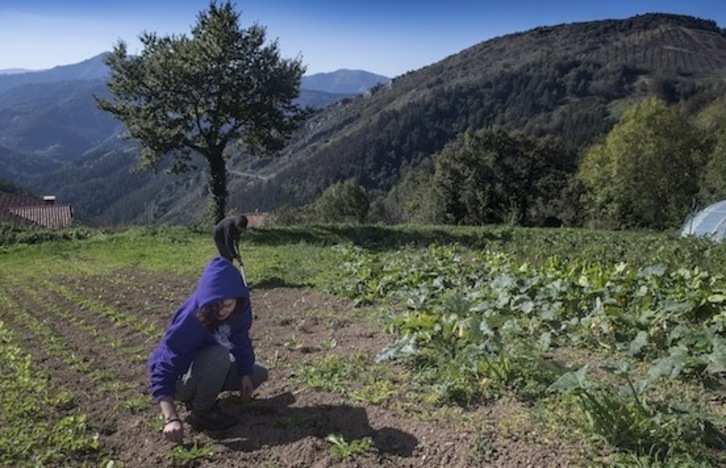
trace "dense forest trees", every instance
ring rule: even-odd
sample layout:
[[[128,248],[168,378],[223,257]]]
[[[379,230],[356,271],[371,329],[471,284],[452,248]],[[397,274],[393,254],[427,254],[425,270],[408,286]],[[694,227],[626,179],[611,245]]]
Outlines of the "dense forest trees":
[[[286,206],[275,211],[272,216],[272,222],[279,224],[333,223],[346,223],[361,224],[366,223],[370,207],[370,202],[368,193],[353,177],[343,182],[339,182],[328,187],[318,199],[302,207],[292,207]]]
[[[408,169],[416,167],[464,132],[496,127],[511,132],[520,131],[531,138],[558,137],[568,151],[581,155],[612,128],[628,105],[652,96],[668,104],[690,103],[697,108],[710,96],[719,93],[720,82],[713,73],[724,59],[715,45],[720,43],[720,32],[712,22],[666,15],[645,15],[628,21],[609,21],[545,28],[488,41],[432,66],[394,79],[391,84],[328,109],[309,121],[306,130],[295,136],[286,152],[300,160],[276,173],[277,181],[242,189],[233,196],[237,205],[249,203],[248,208],[266,210],[276,206],[309,203],[331,184],[353,177],[372,194],[388,193],[402,181]],[[392,213],[391,196],[373,199],[372,215],[378,216],[383,205],[388,205],[387,212],[396,220],[406,213]]]
[[[587,218],[597,226],[616,228],[644,227],[662,229],[676,226],[681,223],[697,199],[700,177],[705,161],[703,144],[697,128],[684,114],[678,106],[669,106],[657,99],[648,99],[629,108],[603,141],[596,144],[584,155],[579,171],[579,177],[586,186],[585,207]]]
[[[695,124],[702,132],[704,147],[707,156],[700,185],[699,199],[700,205],[706,205],[726,198],[726,98],[720,97],[704,108],[695,118]]]
[[[679,226],[691,211],[722,199],[726,196],[726,100],[719,98],[689,114],[690,104],[669,105],[657,99],[649,99],[634,105],[625,112],[617,124],[603,140],[594,145],[584,155],[579,171],[579,177],[587,189],[583,198],[586,218],[590,225],[617,228],[644,227],[658,229],[671,229]]]
[[[673,225],[684,210],[724,197],[725,142],[719,117],[721,105],[711,104],[715,96],[723,96],[726,65],[726,34],[712,22],[677,15],[647,14],[623,20],[608,20],[543,27],[482,42],[429,66],[405,74],[356,97],[347,98],[313,114],[290,137],[279,158],[257,158],[231,147],[224,155],[227,169],[254,176],[228,178],[229,203],[240,211],[269,211],[283,206],[296,211],[313,204],[330,187],[353,178],[371,201],[366,222],[508,222],[532,225],[598,225],[616,227]],[[44,179],[42,186],[51,188],[60,196],[73,195],[78,213],[89,213],[94,219],[116,223],[163,222],[200,223],[209,190],[204,186],[205,170],[166,178],[151,176],[140,186],[126,182],[127,172],[94,157],[93,164],[75,167],[73,172]],[[673,212],[656,222],[651,199],[632,201],[642,180],[619,181],[633,191],[627,199],[608,200],[606,179],[581,169],[579,158],[589,154],[593,160],[625,151],[655,158],[646,167],[666,166],[677,140],[661,142],[668,134],[661,129],[648,132],[650,117],[622,119],[631,106],[653,97],[663,109],[680,109],[674,117],[664,110],[651,118],[660,125],[681,124],[694,134],[696,178],[689,171],[686,188],[671,191],[671,182],[652,186],[676,198],[666,200]],[[539,185],[522,189],[529,167],[550,160],[533,175]],[[456,171],[477,186],[445,185]],[[643,131],[653,147],[640,149],[637,133]],[[495,130],[502,132],[497,141],[478,132]],[[90,196],[97,187],[108,187],[102,196]],[[618,164],[637,164],[627,157],[618,157]],[[137,156],[136,147],[117,149]],[[173,168],[168,158],[159,170]],[[617,123],[620,133],[607,137]],[[204,84],[210,73],[199,77]],[[504,160],[493,161],[494,153]],[[628,127],[636,128],[626,137]]]
[[[0,192],[8,193],[31,197],[34,197],[34,195],[31,191],[26,188],[19,185],[9,180],[4,179],[0,177]]]
[[[627,107],[611,130],[583,152],[581,158],[575,153],[567,150],[561,140],[550,137],[532,139],[521,132],[509,132],[500,127],[464,132],[454,141],[420,165],[406,170],[399,183],[373,204],[373,217],[382,222],[472,224],[511,224],[531,226],[571,225],[617,229],[630,228],[672,229],[680,226],[691,210],[726,197],[726,99],[720,98],[701,108],[693,108],[689,103],[669,104],[658,98],[646,98]]]
[[[576,168],[575,156],[566,150],[561,141],[551,138],[535,140],[520,133],[509,133],[501,129],[486,129],[473,132],[465,132],[462,136],[439,153],[435,158],[435,169],[432,186],[443,209],[445,222],[452,224],[465,224],[472,225],[491,224],[544,225],[548,223],[561,224],[556,205]]]
[[[432,157],[427,157],[415,168],[408,167],[403,169],[400,181],[387,193],[372,202],[371,207],[371,220],[377,222],[396,224],[442,224],[445,217],[444,209],[438,198],[433,186],[434,163]]]
[[[311,206],[317,219],[327,222],[350,222],[362,224],[366,221],[370,203],[366,191],[358,184],[356,180],[351,178],[345,181],[334,184],[324,191],[320,198]]]

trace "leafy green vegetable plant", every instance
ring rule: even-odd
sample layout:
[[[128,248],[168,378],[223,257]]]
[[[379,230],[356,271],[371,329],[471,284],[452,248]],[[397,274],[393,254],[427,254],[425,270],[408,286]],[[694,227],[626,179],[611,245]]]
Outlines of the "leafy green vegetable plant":
[[[648,401],[644,396],[650,382],[646,380],[635,383],[630,376],[629,366],[624,362],[602,368],[620,377],[627,384],[621,390],[608,386],[591,382],[586,377],[587,365],[576,371],[565,374],[550,388],[573,396],[585,419],[584,424],[610,445],[620,450],[650,457],[662,461],[680,454],[688,454],[705,458],[705,448],[701,442],[703,434],[704,422],[700,417],[682,409],[677,410],[671,406]]]
[[[330,451],[333,456],[342,460],[347,460],[366,453],[372,450],[373,446],[373,441],[371,437],[364,437],[360,439],[356,439],[349,442],[345,440],[341,434],[330,434],[324,439],[331,444]]]
[[[191,463],[198,462],[203,459],[208,458],[213,454],[213,448],[211,444],[207,443],[200,443],[199,439],[195,438],[193,443],[189,444],[176,445],[168,451],[168,454],[171,459],[177,462],[186,463]]]

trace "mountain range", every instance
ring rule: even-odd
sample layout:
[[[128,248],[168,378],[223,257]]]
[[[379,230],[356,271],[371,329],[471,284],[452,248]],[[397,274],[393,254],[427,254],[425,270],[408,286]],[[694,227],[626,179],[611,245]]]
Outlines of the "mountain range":
[[[405,172],[419,167],[465,130],[497,126],[537,136],[553,135],[562,139],[570,150],[580,152],[610,129],[626,105],[648,96],[657,96],[669,102],[699,103],[723,92],[726,69],[726,33],[711,20],[655,13],[619,20],[606,20],[541,27],[485,41],[423,68],[392,79],[350,69],[304,77],[300,100],[318,109],[277,157],[257,158],[235,153],[228,159],[230,206],[239,211],[266,211],[285,206],[295,207],[313,200],[332,183],[355,177],[373,198],[381,198],[394,188]],[[73,205],[82,220],[93,224],[160,223],[197,223],[204,217],[207,191],[203,172],[174,176],[161,173],[129,174],[139,150],[131,143],[117,139],[124,126],[96,108],[91,96],[105,93],[103,60],[99,55],[82,63],[45,71],[0,76],[0,176]]]
[[[27,175],[35,175],[47,168],[57,168],[61,164],[76,160],[111,137],[115,137],[124,129],[111,116],[97,108],[93,96],[107,96],[105,81],[109,74],[102,54],[76,64],[59,66],[49,70],[20,73],[0,73],[0,157],[5,164],[4,170],[0,170],[0,177],[22,178]],[[360,93],[362,89],[387,82],[389,78],[358,70],[340,70],[335,72],[304,76],[298,103],[304,106],[320,108],[338,100]],[[30,166],[34,170],[29,173],[21,168],[27,164],[20,161],[10,161],[1,157],[3,153],[9,154],[11,159],[18,159],[11,154],[21,154],[46,160],[33,162]]]

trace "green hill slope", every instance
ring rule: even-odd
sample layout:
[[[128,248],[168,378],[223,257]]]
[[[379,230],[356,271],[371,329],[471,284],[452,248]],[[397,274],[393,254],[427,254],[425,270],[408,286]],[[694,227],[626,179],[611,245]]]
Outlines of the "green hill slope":
[[[435,64],[397,78],[365,95],[329,108],[314,117],[290,144],[282,158],[268,163],[262,172],[267,181],[247,180],[234,182],[232,200],[237,206],[265,210],[284,204],[300,204],[313,199],[332,183],[354,176],[369,189],[386,191],[398,180],[404,168],[417,165],[423,158],[439,150],[462,131],[498,125],[510,129],[520,129],[534,136],[551,134],[561,136],[572,150],[580,150],[608,130],[628,102],[650,95],[658,95],[669,101],[702,98],[720,86],[726,71],[726,37],[714,22],[681,16],[652,14],[621,20],[611,20],[544,27],[483,42]]]
[[[533,136],[556,135],[562,137],[570,150],[579,151],[609,130],[628,103],[656,94],[669,102],[684,101],[703,102],[720,91],[726,71],[726,34],[712,21],[675,15],[649,14],[621,20],[611,20],[549,26],[499,37],[473,46],[432,65],[398,77],[359,96],[340,100],[313,115],[277,158],[253,158],[237,154],[229,160],[230,208],[245,211],[266,211],[286,205],[298,206],[314,199],[329,185],[353,176],[373,194],[383,194],[396,184],[405,168],[415,167],[462,132],[494,126],[522,130]],[[115,198],[84,197],[94,205],[77,207],[93,220],[118,223],[141,222],[199,222],[205,211],[205,175],[197,174],[177,177],[149,176],[141,181],[128,174],[129,161],[93,182],[115,194]],[[51,184],[47,178],[34,181],[37,186],[50,186],[73,197],[89,191],[64,184],[63,180],[76,180],[85,188],[90,176],[66,172],[53,175]]]

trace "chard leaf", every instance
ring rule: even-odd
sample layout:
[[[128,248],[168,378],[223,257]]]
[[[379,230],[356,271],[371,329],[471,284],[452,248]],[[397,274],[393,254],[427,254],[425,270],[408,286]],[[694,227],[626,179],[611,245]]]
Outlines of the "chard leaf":
[[[409,336],[405,336],[399,340],[387,346],[380,352],[376,355],[375,360],[376,363],[387,361],[391,361],[403,356],[409,355],[414,353],[416,349],[415,346],[415,339]]]
[[[640,331],[636,336],[631,342],[629,348],[629,353],[631,356],[635,356],[639,354],[643,348],[647,345],[648,341],[648,333],[644,331]]]
[[[538,341],[539,346],[542,351],[546,351],[550,348],[551,344],[551,333],[549,332],[546,332],[542,333]]]
[[[666,266],[663,264],[659,264],[649,267],[643,268],[639,270],[637,275],[640,277],[660,277],[664,276],[667,270]]]
[[[706,372],[713,374],[722,373],[726,372],[726,341],[721,337],[714,339],[712,352],[707,357],[709,363],[706,368]]]
[[[547,390],[568,393],[583,388],[587,388],[587,380],[585,376],[588,366],[586,365],[574,372],[568,372],[560,376],[555,382],[551,384]]]

